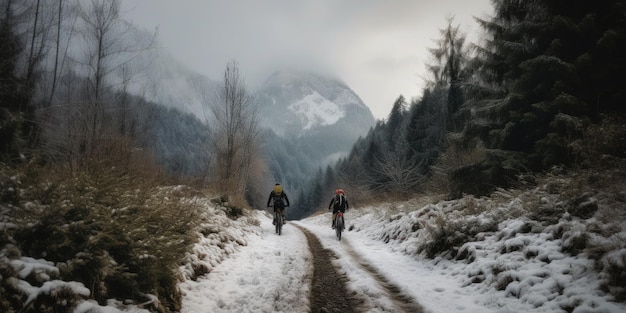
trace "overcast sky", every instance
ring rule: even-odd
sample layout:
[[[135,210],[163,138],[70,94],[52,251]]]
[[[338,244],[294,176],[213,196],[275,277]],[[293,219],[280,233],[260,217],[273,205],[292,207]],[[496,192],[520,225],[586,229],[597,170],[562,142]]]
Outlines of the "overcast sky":
[[[394,101],[401,93],[408,99],[420,96],[425,75],[424,64],[429,61],[428,48],[435,46],[434,40],[439,38],[438,29],[446,27],[447,16],[453,16],[471,38],[481,33],[472,16],[484,17],[491,11],[490,0],[235,0],[122,0],[123,16],[137,26],[149,30],[158,29],[159,45],[175,58],[191,69],[219,81],[229,60],[238,60],[241,73],[251,90],[255,88],[272,72],[284,66],[295,66],[333,74],[348,84],[362,99],[377,119],[386,118]]]

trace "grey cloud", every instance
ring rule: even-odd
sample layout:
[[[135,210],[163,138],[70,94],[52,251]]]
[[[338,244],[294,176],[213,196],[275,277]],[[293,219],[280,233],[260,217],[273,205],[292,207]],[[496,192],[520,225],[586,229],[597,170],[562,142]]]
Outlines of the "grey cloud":
[[[489,0],[457,0],[423,1],[395,0],[386,1],[370,0],[272,0],[266,1],[244,0],[233,1],[211,0],[122,0],[128,19],[140,27],[151,29],[158,25],[161,44],[175,57],[187,65],[214,79],[218,79],[226,63],[233,58],[239,61],[242,72],[253,85],[257,83],[273,68],[285,63],[332,71],[346,82],[360,96],[378,118],[386,117],[401,85],[407,98],[418,94],[419,75],[416,60],[427,61],[427,48],[433,45],[432,39],[438,36],[437,28],[445,27],[445,16],[456,15],[458,23],[471,23],[472,15],[482,15],[489,9]]]

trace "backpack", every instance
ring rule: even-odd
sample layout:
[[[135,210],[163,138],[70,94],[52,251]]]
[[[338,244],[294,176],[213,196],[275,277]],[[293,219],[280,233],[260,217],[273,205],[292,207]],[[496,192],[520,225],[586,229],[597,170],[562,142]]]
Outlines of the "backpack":
[[[335,195],[334,208],[334,210],[343,210],[345,207],[345,199],[344,195],[340,194],[336,194],[338,195]]]
[[[281,192],[274,192],[273,197],[273,202],[275,207],[283,208],[284,206],[283,197],[283,193]]]
[[[283,195],[283,189],[281,185],[280,184],[276,184],[273,188],[272,201],[273,199],[274,207],[284,208]]]
[[[282,193],[274,193],[273,198],[274,203],[281,203],[282,201]]]

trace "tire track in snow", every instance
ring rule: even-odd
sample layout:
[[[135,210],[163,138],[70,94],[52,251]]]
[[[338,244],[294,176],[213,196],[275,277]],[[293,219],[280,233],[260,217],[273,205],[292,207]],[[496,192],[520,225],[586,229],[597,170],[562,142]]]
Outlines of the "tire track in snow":
[[[311,312],[364,312],[368,310],[364,308],[365,300],[357,298],[360,296],[355,292],[348,294],[347,287],[348,278],[344,275],[339,276],[336,268],[332,263],[332,259],[338,258],[334,252],[329,249],[324,249],[316,235],[299,225],[295,225],[304,233],[306,237],[313,256],[314,268],[313,285],[311,289],[310,304],[311,302]],[[387,312],[400,312],[423,313],[424,309],[414,298],[407,295],[396,285],[391,282],[375,268],[355,252],[348,242],[344,240],[343,245],[350,258],[352,263],[358,266],[375,281],[387,295],[395,308],[389,311],[379,307],[377,309]],[[330,303],[339,299],[340,303]],[[344,306],[347,303],[353,303],[348,307]]]
[[[358,309],[359,303],[363,302],[349,295],[346,287],[347,277],[339,274],[330,260],[338,257],[330,250],[324,248],[318,238],[311,232],[298,225],[295,225],[305,234],[309,247],[313,256],[313,275],[310,298],[310,308],[312,313],[340,312],[343,313],[362,312]]]
[[[391,282],[375,268],[355,252],[348,241],[343,241],[346,247],[346,251],[354,261],[354,262],[371,275],[388,294],[393,301],[394,305],[402,312],[424,313],[423,307],[412,297],[405,294],[401,288]]]

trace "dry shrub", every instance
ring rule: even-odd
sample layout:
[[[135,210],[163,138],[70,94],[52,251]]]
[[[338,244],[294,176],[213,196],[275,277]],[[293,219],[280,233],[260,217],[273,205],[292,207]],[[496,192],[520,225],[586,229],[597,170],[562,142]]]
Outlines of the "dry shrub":
[[[606,230],[605,236],[595,236],[590,239],[588,243],[585,251],[587,255],[596,261],[601,280],[601,289],[614,295],[618,301],[626,301],[626,236],[623,232],[615,231],[615,227],[605,226]]]
[[[359,185],[356,183],[342,183],[343,188],[346,192],[349,198],[349,203],[351,207],[359,207],[364,204],[373,205],[385,202],[383,201],[384,195],[374,194],[371,190],[364,186]],[[328,206],[328,202],[324,201],[324,205]]]
[[[108,299],[133,300],[137,303],[146,301],[145,294],[156,295],[159,300],[156,310],[163,312],[179,311],[181,296],[177,286],[180,277],[178,266],[185,254],[197,239],[194,232],[202,207],[187,197],[202,194],[188,187],[160,188],[156,185],[163,180],[160,172],[138,152],[128,150],[129,145],[119,141],[111,141],[109,145],[101,145],[101,153],[110,155],[111,159],[95,158],[85,161],[79,170],[73,170],[66,166],[43,166],[38,162],[30,162],[17,168],[3,167],[0,171],[0,195],[12,204],[5,213],[18,227],[11,230],[10,236],[23,255],[39,258],[44,257],[59,264],[61,279],[81,282],[90,289],[91,297],[103,304]]]
[[[407,201],[405,206],[407,211],[412,211],[419,210],[425,208],[430,204],[434,204],[443,201],[443,195],[418,194],[415,197]]]
[[[626,301],[626,255],[624,246],[622,241],[622,249],[618,250],[614,250],[608,253],[602,258],[601,267],[602,275],[604,282],[601,287],[601,288],[615,296],[617,301]]]
[[[464,195],[464,196],[460,202],[462,203],[463,207],[463,214],[470,215],[477,215],[489,209],[489,208],[484,205],[481,205],[475,197],[467,195]]]
[[[495,286],[496,290],[503,291],[506,289],[509,284],[515,281],[516,281],[512,274],[508,273],[503,273],[496,276]],[[520,296],[512,293],[511,295],[516,297],[517,298]]]
[[[105,172],[109,172],[115,177],[123,178],[127,176],[138,177],[142,177],[141,181],[146,184],[156,185],[164,182],[166,177],[162,168],[158,166],[148,153],[140,149],[134,148],[132,140],[126,137],[112,137],[101,140],[94,152],[92,156],[84,161],[84,167],[88,173],[95,177]]]
[[[478,233],[489,231],[493,231],[496,224],[492,222],[482,223],[475,219],[451,218],[443,214],[438,214],[433,224],[425,223],[425,231],[429,234],[429,239],[418,248],[419,252],[424,252],[428,258],[433,258],[439,255],[451,258],[455,258],[463,244],[471,241],[475,241]]]
[[[440,194],[449,195],[452,189],[449,174],[452,170],[479,163],[486,159],[486,153],[484,148],[478,144],[471,147],[461,142],[462,139],[458,138],[454,133],[447,136],[447,142],[445,151],[440,154],[435,164],[431,168],[432,174],[426,184],[425,189],[428,193],[435,194]]]
[[[594,124],[588,127],[585,131],[582,139],[573,142],[569,146],[578,164],[583,167],[596,167],[598,162],[602,162],[602,155],[608,155],[620,158],[626,158],[626,125],[624,121],[626,117],[622,115],[612,115],[608,116],[602,116],[600,124]]]
[[[575,256],[587,249],[589,242],[589,235],[586,233],[575,233],[566,235],[563,241],[562,251],[570,254]]]
[[[557,223],[562,216],[565,210],[560,204],[552,201],[545,201],[546,195],[539,192],[526,192],[528,193],[523,193],[519,196],[524,205],[524,209],[528,212],[528,217],[532,220],[538,221],[549,225]]]
[[[594,216],[608,223],[617,218],[623,220],[626,216],[626,203],[623,177],[626,177],[626,160],[605,156],[602,162],[598,162],[594,168],[575,169],[558,166],[553,167],[546,173],[533,175],[534,179],[539,187],[520,194],[519,197],[523,200],[525,209],[530,213],[530,218],[550,224],[557,223],[564,213],[568,211],[571,215],[586,219]]]

